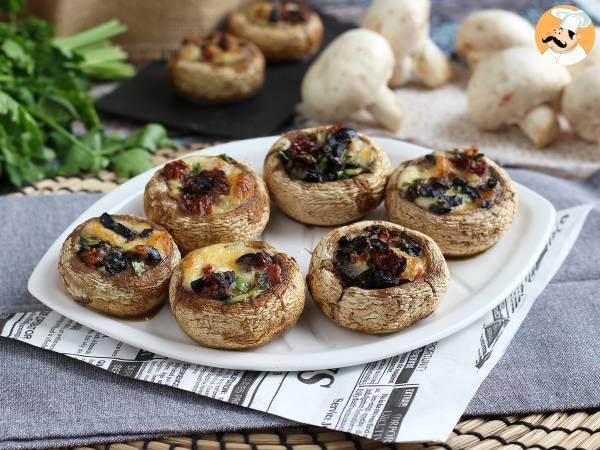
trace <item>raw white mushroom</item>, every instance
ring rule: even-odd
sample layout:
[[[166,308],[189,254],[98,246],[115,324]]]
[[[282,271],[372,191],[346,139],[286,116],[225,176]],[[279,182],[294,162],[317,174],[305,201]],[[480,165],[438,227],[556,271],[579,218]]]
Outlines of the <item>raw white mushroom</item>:
[[[567,66],[572,76],[574,77],[583,71],[592,66],[600,64],[600,39],[596,39],[595,44],[588,56],[578,63],[571,65]]]
[[[401,106],[395,95],[388,87],[394,64],[393,52],[387,41],[380,34],[364,29],[355,29],[343,33],[332,42],[309,68],[303,80],[301,89],[303,102],[302,108],[309,116],[322,121],[343,121],[356,111],[366,108],[378,122],[390,130],[395,131],[400,127],[403,114]]]
[[[471,118],[479,128],[486,130],[495,130],[505,125],[517,124],[537,147],[544,147],[554,140],[560,132],[557,114],[554,107],[559,101],[562,91],[570,81],[569,71],[563,66],[553,64],[544,60],[536,48],[528,47],[512,47],[496,53],[478,64],[467,86],[467,94]]]
[[[489,9],[474,12],[467,16],[460,25],[456,35],[455,50],[459,57],[472,69],[482,60],[499,51],[513,46],[535,45],[535,31],[531,23],[517,14],[510,11],[498,9]]]
[[[362,27],[378,32],[386,38],[392,47],[396,62],[390,86],[395,87],[400,86],[412,80],[417,80],[432,88],[438,87],[448,81],[453,73],[450,62],[444,52],[429,38],[430,0],[374,0],[367,11]]]
[[[587,140],[594,142],[600,142],[600,65],[592,65],[577,75],[565,90],[562,100],[562,111],[579,136]]]

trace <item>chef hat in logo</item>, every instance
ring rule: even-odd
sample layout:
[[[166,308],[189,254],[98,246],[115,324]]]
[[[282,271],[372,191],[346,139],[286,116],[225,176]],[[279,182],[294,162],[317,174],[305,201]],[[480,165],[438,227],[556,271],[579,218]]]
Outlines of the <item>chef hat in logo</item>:
[[[588,26],[591,24],[591,20],[585,12],[581,10],[573,10],[565,8],[555,8],[551,10],[551,14],[561,20],[560,28],[566,29],[576,33],[579,28],[583,28]]]

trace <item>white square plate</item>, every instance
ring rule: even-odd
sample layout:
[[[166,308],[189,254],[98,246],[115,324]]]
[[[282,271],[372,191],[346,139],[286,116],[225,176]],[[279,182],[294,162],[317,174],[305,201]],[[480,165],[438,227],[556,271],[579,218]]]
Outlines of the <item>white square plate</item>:
[[[102,198],[74,221],[52,245],[31,275],[28,285],[30,293],[52,309],[80,323],[131,345],[176,359],[210,366],[235,369],[280,371],[311,370],[354,365],[381,359],[414,349],[445,337],[472,323],[494,307],[512,291],[535,263],[550,235],[555,219],[555,210],[547,200],[525,187],[517,185],[520,207],[512,227],[494,247],[475,257],[449,261],[451,280],[449,291],[437,310],[429,317],[398,333],[383,335],[369,335],[356,333],[337,326],[322,315],[309,297],[300,321],[290,332],[265,346],[247,351],[228,351],[204,348],[193,342],[177,325],[167,305],[151,320],[137,322],[114,319],[85,308],[67,296],[57,272],[57,263],[61,245],[71,231],[80,223],[102,213],[143,215],[143,193],[145,185],[156,169],[152,169],[130,180]],[[309,253],[329,228],[307,226],[289,219],[273,205],[270,221],[262,238],[297,259],[305,274],[311,257]],[[227,154],[250,165],[261,174],[264,156],[276,137],[267,137],[228,143],[203,150],[202,154]],[[392,166],[427,153],[429,149],[390,139],[374,139],[390,156]],[[385,218],[385,210],[381,206],[368,218]]]

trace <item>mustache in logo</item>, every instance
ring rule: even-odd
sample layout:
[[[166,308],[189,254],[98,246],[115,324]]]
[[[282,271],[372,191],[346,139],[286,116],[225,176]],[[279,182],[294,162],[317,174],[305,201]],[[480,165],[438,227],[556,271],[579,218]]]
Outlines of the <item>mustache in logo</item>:
[[[542,39],[543,44],[544,43],[547,43],[551,41],[553,41],[557,46],[561,48],[564,48],[568,45],[557,38],[554,36],[548,36]]]

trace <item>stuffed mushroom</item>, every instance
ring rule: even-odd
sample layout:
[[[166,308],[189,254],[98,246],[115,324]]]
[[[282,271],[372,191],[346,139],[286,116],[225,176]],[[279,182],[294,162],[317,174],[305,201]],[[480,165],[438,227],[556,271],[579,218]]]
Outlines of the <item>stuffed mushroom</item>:
[[[188,254],[174,272],[170,285],[170,304],[174,315],[181,328],[194,340],[204,346],[225,349],[244,349],[264,345],[288,330],[297,322],[305,304],[305,283],[297,262],[264,242],[222,243],[198,249]]]
[[[126,215],[112,215],[105,213],[98,217],[90,219],[77,227],[64,242],[60,253],[58,270],[68,295],[77,302],[91,309],[114,317],[126,319],[141,319],[151,317],[162,306],[168,295],[169,280],[174,269],[180,261],[180,253],[169,233],[162,227],[142,218]]]
[[[204,38],[192,37],[184,40],[182,48],[173,55],[169,62],[169,72],[172,83],[177,92],[194,101],[210,103],[230,103],[243,100],[256,94],[263,85],[265,77],[265,60],[261,52],[253,43],[226,33],[215,32]]]
[[[144,209],[147,216],[153,221],[162,225],[171,233],[179,248],[184,254],[197,248],[220,242],[240,241],[255,239],[260,236],[267,224],[269,217],[269,197],[264,182],[250,167],[235,160],[226,155],[218,156],[192,156],[170,162],[156,172],[146,186],[144,196]]]
[[[231,14],[228,19],[228,32],[251,41],[261,49],[267,59],[275,61],[301,60],[315,53],[320,46],[323,36],[323,25],[318,14],[308,7],[298,3],[282,1],[274,2],[257,2]]]
[[[385,202],[387,213],[391,221],[406,226],[410,226],[432,237],[440,247],[445,256],[466,256],[479,253],[492,246],[511,225],[518,207],[518,197],[510,177],[502,168],[478,151],[477,146],[465,149],[454,149],[446,152],[436,151],[417,159],[404,162],[393,173],[386,189]]]
[[[383,333],[396,332],[433,313],[448,289],[449,281],[449,271],[440,249],[432,239],[422,233],[385,221],[364,221],[333,230],[322,238],[312,254],[307,280],[309,289],[315,302],[327,317],[341,326],[364,333]]]
[[[323,127],[297,130],[286,133],[273,145],[266,157],[263,173],[273,199],[282,211],[294,219],[307,224],[328,226],[348,223],[364,216],[381,202],[390,169],[390,165],[387,155],[367,137],[351,129],[337,126],[325,126]]]

